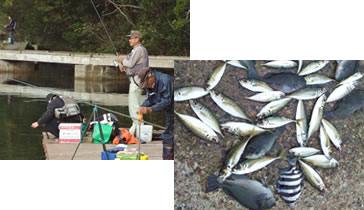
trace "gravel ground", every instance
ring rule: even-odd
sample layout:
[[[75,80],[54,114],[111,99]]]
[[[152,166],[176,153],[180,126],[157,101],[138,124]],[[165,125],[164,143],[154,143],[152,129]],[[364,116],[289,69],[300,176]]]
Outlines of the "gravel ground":
[[[207,186],[207,177],[216,173],[221,167],[228,150],[239,141],[238,137],[224,132],[225,138],[218,144],[207,142],[195,136],[183,125],[179,119],[175,118],[176,125],[175,130],[175,209],[245,209],[242,205],[227,195],[220,189],[211,193],[204,193]],[[364,115],[363,108],[344,120],[336,120],[330,121],[339,131],[343,140],[342,151],[337,151],[332,144],[333,156],[340,164],[336,169],[328,169],[314,168],[320,175],[326,186],[326,193],[322,193],[312,187],[308,181],[304,180],[304,186],[300,197],[296,204],[295,209],[364,209],[364,126]],[[256,114],[266,104],[242,99],[245,96],[250,96],[255,94],[241,87],[237,80],[247,77],[247,71],[228,65],[222,79],[215,89],[234,99],[251,118],[255,119]],[[191,86],[204,86],[210,72],[223,61],[176,61],[175,76],[175,88]],[[275,191],[275,185],[279,176],[277,168],[288,167],[287,161],[276,161],[266,167],[247,175],[252,179],[260,180],[264,179],[274,194],[278,204],[272,209],[285,209],[289,208]],[[289,148],[297,146],[295,123],[285,125],[285,131],[279,135],[276,143],[268,155],[276,156],[282,148]],[[220,123],[230,121],[242,121],[238,118],[235,118],[218,108],[209,96],[198,99],[213,111]],[[298,100],[292,100],[288,105],[276,114],[294,119]],[[175,110],[181,113],[196,116],[190,107],[188,101],[175,103]],[[263,75],[268,72],[289,71],[296,73],[296,69],[288,70],[270,70],[259,66],[265,61],[257,61],[256,67],[259,74]],[[332,62],[319,72],[334,79],[335,62],[331,61]],[[304,101],[309,123],[313,106],[316,100]],[[321,149],[318,136],[318,131],[310,139],[308,145],[317,148]],[[328,84],[329,93],[334,89],[335,83]],[[360,71],[364,73],[364,62],[361,61]],[[364,89],[364,78],[360,82],[359,88]],[[330,109],[334,103],[326,105],[325,109]],[[311,61],[305,61],[303,66],[307,65]]]

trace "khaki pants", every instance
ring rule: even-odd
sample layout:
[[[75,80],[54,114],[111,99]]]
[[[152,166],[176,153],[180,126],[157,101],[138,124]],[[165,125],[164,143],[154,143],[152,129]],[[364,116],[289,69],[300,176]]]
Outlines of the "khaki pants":
[[[128,98],[129,102],[129,116],[136,119],[131,120],[133,121],[131,128],[129,130],[130,133],[134,135],[138,124],[138,115],[136,112],[137,110],[143,102],[142,93],[142,89],[137,86],[134,82],[130,82],[129,89],[129,94]]]

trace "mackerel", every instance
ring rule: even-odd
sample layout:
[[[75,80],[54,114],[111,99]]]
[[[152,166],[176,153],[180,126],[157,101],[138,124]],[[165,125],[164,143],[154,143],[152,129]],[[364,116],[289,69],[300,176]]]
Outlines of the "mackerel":
[[[288,151],[292,154],[298,157],[304,157],[313,155],[321,151],[315,148],[309,147],[294,147],[296,148],[292,148]]]
[[[329,159],[331,158],[331,154],[332,152],[330,142],[330,140],[324,127],[321,124],[320,129],[320,142],[321,148],[325,156]]]
[[[347,95],[354,90],[357,85],[358,85],[358,81],[353,81],[355,82],[345,83],[334,90],[332,91],[327,100],[327,103],[333,102],[341,99]]]
[[[281,98],[272,101],[264,106],[257,115],[258,118],[261,119],[267,117],[276,113],[279,111],[289,103],[292,99],[290,98]]]
[[[322,94],[326,92],[326,89],[322,88],[306,88],[297,91],[285,97],[289,98],[293,98],[299,100],[309,100],[317,98],[322,95]]]
[[[293,61],[289,60],[279,60],[275,61],[272,61],[261,65],[264,66],[274,68],[283,68],[287,69],[296,67],[297,65],[297,63]]]
[[[255,95],[248,97],[245,98],[247,99],[260,102],[269,102],[280,98],[284,96],[285,94],[283,92],[279,91],[268,91],[270,92],[265,92],[259,93]]]
[[[307,141],[313,134],[313,133],[317,131],[321,123],[322,118],[323,114],[323,110],[325,103],[326,97],[324,93],[323,95],[319,97],[319,98],[316,102],[313,109],[309,126]]]
[[[297,105],[296,118],[296,135],[297,141],[301,147],[305,146],[306,145],[307,135],[307,118],[305,110],[303,101],[301,100],[300,99]]]
[[[324,155],[312,155],[314,156],[305,157],[301,159],[304,160],[304,161],[310,163],[314,166],[324,168],[334,168],[338,166],[340,164],[333,158],[328,158]]]
[[[245,88],[251,91],[256,92],[262,92],[273,91],[273,89],[266,83],[262,81],[253,79],[243,79],[239,80],[240,85]]]
[[[248,143],[253,136],[252,134],[249,138],[238,143],[231,149],[226,158],[224,162],[224,165],[220,171],[217,181],[220,183],[224,182],[227,178],[231,176],[233,167],[238,163]]]
[[[201,87],[182,87],[184,88],[180,88],[174,91],[174,101],[184,101],[192,99],[196,99],[204,96],[210,93],[203,88]]]
[[[261,133],[267,131],[264,129],[259,127],[248,123],[242,122],[227,122],[222,124],[221,123],[221,127],[224,131],[226,130],[230,133],[240,136],[249,136],[249,135]]]
[[[300,160],[298,160],[303,171],[305,176],[310,183],[319,190],[322,191],[325,189],[325,186],[323,181],[317,172],[311,167],[307,164]]]
[[[341,150],[341,146],[342,140],[339,133],[335,127],[328,121],[324,119],[322,121],[322,125],[324,126],[325,130],[331,141],[337,149]]]
[[[257,126],[264,128],[275,128],[280,127],[292,122],[296,122],[296,120],[291,119],[284,117],[268,117],[257,123]]]
[[[207,83],[207,87],[206,89],[207,91],[211,90],[215,87],[216,87],[219,82],[221,79],[225,71],[226,67],[227,64],[225,63],[221,64],[220,64],[210,75],[206,83]]]
[[[219,134],[223,137],[224,137],[220,128],[219,123],[214,114],[205,106],[201,103],[197,101],[190,100],[190,105],[192,109],[195,113],[202,121],[203,122]]]
[[[184,125],[191,130],[194,134],[203,139],[211,142],[215,142],[218,143],[219,141],[219,139],[217,135],[210,127],[205,124],[200,120],[194,117],[188,115],[182,114],[175,112],[175,113],[181,120]]]
[[[223,110],[233,116],[251,121],[249,118],[239,106],[238,104],[228,97],[221,93],[219,93],[216,91],[210,91],[210,95],[214,102]]]
[[[306,80],[306,84],[309,85],[318,85],[325,84],[330,82],[335,81],[335,80],[328,77],[324,75],[320,74],[310,74],[312,75],[308,75],[303,78]]]
[[[304,76],[309,74],[314,73],[324,68],[329,62],[330,61],[316,61],[312,62],[303,68],[301,72],[297,75],[301,76]]]

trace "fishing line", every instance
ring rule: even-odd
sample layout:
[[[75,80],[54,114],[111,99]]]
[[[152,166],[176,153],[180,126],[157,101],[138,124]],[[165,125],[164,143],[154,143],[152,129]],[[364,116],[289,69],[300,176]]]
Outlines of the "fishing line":
[[[29,83],[14,79],[10,78],[8,78],[8,79],[25,85],[36,88],[44,90],[47,92],[56,94],[57,95],[61,95],[52,90],[46,88],[33,85]],[[138,120],[140,119],[136,118],[130,116],[113,110],[97,105],[98,108],[108,112],[113,113],[117,115],[119,115],[123,117],[128,118],[132,120]],[[166,128],[157,124],[156,124],[146,121],[143,118],[143,123],[146,123],[158,128],[163,129],[165,130]],[[95,106],[97,104],[93,104],[86,101],[81,101],[81,102],[91,106]],[[72,98],[71,96],[70,98]]]
[[[109,32],[108,34],[108,30],[107,30],[105,25],[95,5],[93,1],[94,0],[90,0],[100,20],[106,33],[113,48],[117,56],[118,56],[118,53],[114,44],[111,38]]]

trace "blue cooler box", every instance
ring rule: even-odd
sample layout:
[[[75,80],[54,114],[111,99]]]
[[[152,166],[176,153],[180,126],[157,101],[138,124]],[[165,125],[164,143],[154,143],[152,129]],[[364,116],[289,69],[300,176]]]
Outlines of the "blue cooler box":
[[[107,150],[108,158],[108,159],[107,158],[105,152],[101,152],[101,160],[109,160],[114,160],[116,157],[117,152],[122,151],[124,151],[124,148],[122,147],[118,147],[111,149]]]

